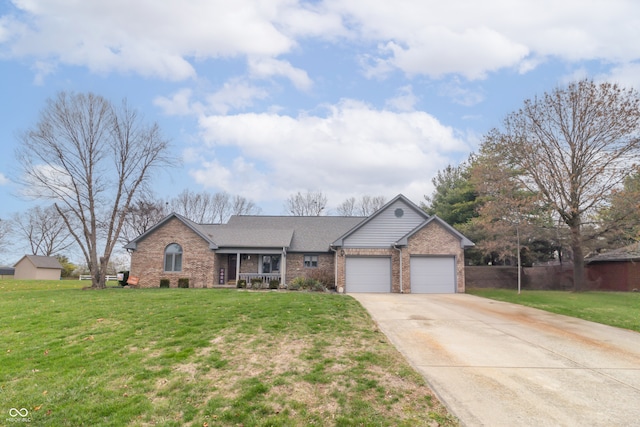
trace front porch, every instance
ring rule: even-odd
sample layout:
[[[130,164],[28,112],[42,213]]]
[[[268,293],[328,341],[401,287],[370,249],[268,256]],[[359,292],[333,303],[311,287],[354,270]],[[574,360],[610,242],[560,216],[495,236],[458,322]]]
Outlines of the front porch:
[[[267,286],[273,281],[277,281],[281,284],[285,283],[286,259],[286,250],[284,248],[271,250],[239,249],[218,251],[219,283],[222,284],[237,286],[239,280],[243,280],[248,287],[257,282],[260,282]]]

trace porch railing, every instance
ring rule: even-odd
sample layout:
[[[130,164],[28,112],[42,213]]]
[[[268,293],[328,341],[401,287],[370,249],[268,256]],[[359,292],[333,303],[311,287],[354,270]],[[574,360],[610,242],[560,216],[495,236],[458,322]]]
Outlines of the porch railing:
[[[281,273],[261,273],[263,274],[256,273],[240,273],[238,276],[239,281],[244,279],[247,283],[251,283],[251,279],[261,279],[263,283],[268,283],[272,280],[276,280],[281,281]]]

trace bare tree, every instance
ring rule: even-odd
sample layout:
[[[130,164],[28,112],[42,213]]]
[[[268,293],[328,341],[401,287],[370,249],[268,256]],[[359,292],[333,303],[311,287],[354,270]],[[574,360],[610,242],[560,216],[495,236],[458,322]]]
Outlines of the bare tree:
[[[25,213],[21,213],[13,215],[13,222],[16,232],[26,239],[29,244],[31,253],[35,255],[50,256],[62,252],[70,247],[75,243],[63,219],[58,213],[55,207],[51,206],[47,208],[37,206],[30,209]]]
[[[352,196],[348,198],[339,205],[336,210],[338,215],[343,216],[357,216],[356,211],[356,202],[357,204],[356,198]]]
[[[186,189],[177,196],[168,202],[168,209],[173,212],[177,213],[184,216],[197,223],[226,223],[231,215],[241,215],[256,214],[261,211],[252,201],[240,196],[232,196],[225,192],[219,192],[214,194],[205,192],[196,193]]]
[[[10,223],[8,221],[0,219],[0,252],[4,251],[8,248],[10,243],[9,238],[11,231]]]
[[[144,195],[133,203],[129,210],[122,228],[121,237],[121,242],[125,244],[144,233],[164,218],[168,214],[165,202],[160,200],[156,200],[152,197],[148,195]]]
[[[327,201],[327,197],[321,192],[313,192],[309,191],[304,194],[300,192],[289,197],[285,203],[285,211],[291,215],[296,216],[320,216],[323,211],[326,207]]]
[[[197,223],[214,223],[217,216],[214,206],[215,204],[213,194],[205,192],[198,193],[190,191],[189,189],[185,189],[175,197],[168,201],[168,209],[172,212],[180,214]]]
[[[507,116],[501,130],[495,129],[489,133],[484,144],[501,155],[512,168],[519,171],[518,179],[530,191],[540,194],[544,201],[554,209],[570,230],[573,258],[575,291],[583,289],[585,283],[584,260],[585,227],[593,220],[595,212],[606,200],[613,189],[620,187],[626,177],[633,171],[632,164],[637,161],[640,153],[640,98],[635,90],[622,88],[615,84],[605,83],[599,84],[586,80],[546,93],[543,97],[525,101],[521,109]]]
[[[117,242],[130,207],[136,195],[144,189],[155,169],[174,165],[173,157],[169,155],[169,145],[157,124],[145,125],[142,118],[123,101],[118,109],[104,98],[95,94],[68,94],[62,91],[53,99],[49,99],[36,125],[23,133],[20,146],[16,153],[23,174],[21,181],[27,194],[35,198],[45,198],[56,201],[54,206],[82,251],[92,276],[92,287],[105,288],[105,277],[111,254]]]
[[[241,196],[237,195],[233,197],[231,207],[231,215],[255,215],[260,214],[261,210],[255,203]]]
[[[381,208],[386,203],[386,199],[382,196],[376,196],[364,195],[358,200],[354,197],[350,197],[337,207],[337,214],[343,216],[369,216]]]

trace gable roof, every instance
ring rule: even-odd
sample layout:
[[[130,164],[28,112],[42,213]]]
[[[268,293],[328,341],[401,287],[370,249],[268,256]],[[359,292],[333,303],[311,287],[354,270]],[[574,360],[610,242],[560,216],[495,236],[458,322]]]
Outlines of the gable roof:
[[[209,243],[209,249],[238,248],[285,248],[292,252],[328,252],[331,242],[365,218],[361,217],[317,216],[271,216],[233,215],[226,224],[198,224],[178,214],[172,213],[142,234],[127,244],[124,248],[135,250],[138,243],[173,218],[178,219],[193,231]]]
[[[55,257],[48,256],[28,255],[24,255],[14,266],[16,266],[25,259],[29,260],[36,268],[55,269],[62,269],[63,267]]]
[[[584,260],[588,263],[609,262],[613,262],[636,261],[640,260],[640,242],[639,242],[624,247],[604,252]]]
[[[407,207],[426,220],[429,218],[428,214],[408,199],[404,195],[400,194],[388,202],[382,207],[371,215],[363,220],[333,242],[332,246],[344,246],[344,240],[373,221],[387,210],[391,206],[395,204],[399,201],[403,202]]]
[[[209,245],[209,249],[217,249],[215,242],[213,242],[209,236],[201,230],[200,225],[177,213],[171,213],[156,224],[134,239],[124,246],[125,249],[135,250],[137,247],[137,243],[143,240],[151,234],[174,218],[180,221],[210,244]]]
[[[460,240],[462,248],[472,247],[476,245],[461,233],[439,217],[434,215],[413,230],[396,243],[400,246],[406,246],[408,243],[408,239],[429,224],[433,222],[438,224],[444,228],[447,231],[452,234]]]
[[[358,223],[363,221],[364,217],[316,216],[232,216],[221,234],[219,229],[214,239],[219,247],[228,246],[237,247],[236,233],[248,232],[247,237],[252,240],[252,233],[255,233],[255,240],[264,239],[265,244],[268,238],[270,242],[280,242],[270,247],[287,247],[289,252],[325,252],[329,250],[331,244],[335,239]],[[285,245],[281,244],[287,237],[291,240]]]

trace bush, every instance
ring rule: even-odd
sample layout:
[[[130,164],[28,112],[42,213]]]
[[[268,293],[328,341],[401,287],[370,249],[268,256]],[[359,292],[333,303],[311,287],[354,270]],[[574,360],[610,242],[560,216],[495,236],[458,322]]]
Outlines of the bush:
[[[313,269],[308,275],[309,278],[314,280],[320,283],[324,286],[324,290],[329,289],[335,289],[335,281],[334,274],[331,270],[325,269]]]
[[[311,278],[307,278],[299,276],[292,280],[292,281],[288,286],[288,290],[305,290],[317,292],[326,292],[326,286],[318,280]]]
[[[263,282],[261,278],[252,278],[251,281],[251,287],[254,289],[260,289],[262,286]]]
[[[291,290],[298,290],[303,288],[305,282],[305,278],[300,276],[298,276],[293,279],[288,285],[288,289]]]
[[[189,278],[179,278],[178,281],[178,288],[189,288]]]
[[[169,288],[170,286],[170,280],[168,279],[160,279],[160,288]]]
[[[269,289],[278,289],[280,284],[280,281],[276,279],[271,279],[269,283]]]
[[[239,279],[237,282],[237,288],[239,288],[243,289],[247,287],[247,281],[244,279]]]

